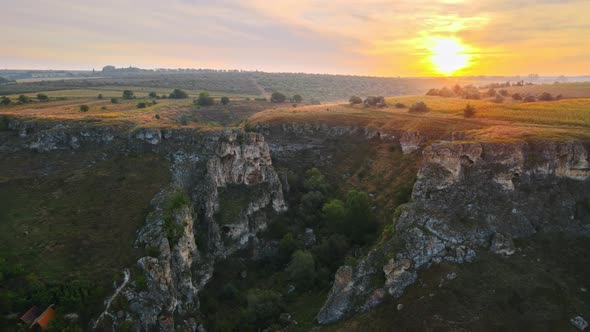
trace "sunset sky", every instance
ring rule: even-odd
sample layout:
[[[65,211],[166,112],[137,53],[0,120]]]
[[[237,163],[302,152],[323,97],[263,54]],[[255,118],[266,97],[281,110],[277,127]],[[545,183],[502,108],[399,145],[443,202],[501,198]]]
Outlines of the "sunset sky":
[[[100,69],[103,65],[132,66],[147,68],[207,68],[397,76],[478,75],[523,75],[534,73],[545,75],[573,75],[590,74],[590,1],[524,0],[481,0],[477,1],[443,0],[435,1],[413,0],[384,1],[330,0],[224,0],[211,1],[205,0],[132,1],[122,0],[21,0],[3,2],[1,11],[0,68],[39,69]]]

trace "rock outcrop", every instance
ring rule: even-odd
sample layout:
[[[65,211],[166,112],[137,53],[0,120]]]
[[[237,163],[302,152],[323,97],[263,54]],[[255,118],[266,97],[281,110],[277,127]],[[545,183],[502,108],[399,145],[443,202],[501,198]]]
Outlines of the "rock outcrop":
[[[590,212],[586,206],[590,193],[590,171],[587,146],[580,142],[470,143],[436,143],[424,149],[422,166],[412,194],[413,202],[399,208],[399,216],[394,221],[395,233],[391,239],[379,245],[364,259],[354,266],[341,267],[326,302],[318,315],[319,323],[331,323],[366,310],[381,301],[378,295],[386,292],[395,298],[402,296],[406,288],[415,282],[420,270],[443,261],[459,263],[469,262],[476,258],[476,250],[488,250],[506,256],[514,254],[513,238],[529,236],[536,232],[550,230],[590,234]],[[369,282],[368,273],[374,276],[375,267],[381,267],[385,282],[381,285]]]

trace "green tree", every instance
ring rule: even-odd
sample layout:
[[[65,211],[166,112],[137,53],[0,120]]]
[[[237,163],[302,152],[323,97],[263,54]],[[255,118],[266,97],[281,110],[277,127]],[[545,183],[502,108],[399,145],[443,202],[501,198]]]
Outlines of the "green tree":
[[[24,95],[21,94],[18,98],[18,101],[21,103],[28,103],[30,102],[30,98],[28,96]]]
[[[49,98],[46,94],[39,93],[38,95],[37,93],[37,99],[41,102],[46,102],[50,99]]]
[[[299,243],[295,238],[292,233],[288,232],[290,233],[285,234],[279,243],[279,257],[281,261],[286,262],[299,247]]]
[[[283,94],[278,92],[273,92],[271,96],[271,102],[277,103],[281,103],[285,102],[286,98],[287,97]]]
[[[352,241],[359,244],[363,244],[367,242],[367,238],[376,230],[377,226],[375,217],[371,210],[369,197],[367,193],[354,190],[348,192],[346,203],[346,214],[345,223],[343,227],[345,234],[347,234]]]
[[[80,108],[80,112],[88,112],[89,110],[89,106],[87,105],[81,105]]]
[[[102,100],[103,99],[103,95],[102,94],[98,94],[97,99]]]
[[[140,102],[135,106],[139,109],[148,107],[146,106],[148,105],[144,102]]]
[[[3,96],[0,100],[0,102],[1,104],[7,106],[5,105],[10,105],[12,102],[10,98],[5,96]]]
[[[170,93],[169,98],[172,99],[184,99],[188,98],[188,94],[184,91],[180,89],[174,89],[172,93]]]
[[[195,104],[199,105],[200,106],[206,106],[213,105],[214,103],[214,99],[211,97],[210,97],[209,93],[204,91],[204,92],[199,93],[199,95],[197,99],[195,100]]]
[[[306,179],[304,182],[304,188],[308,191],[318,191],[324,193],[328,192],[328,183],[324,175],[320,171],[320,170],[316,168],[312,168],[306,171]]]
[[[297,94],[293,96],[292,99],[295,103],[301,103],[303,99],[301,95]]]
[[[111,102],[112,104],[116,104],[120,102],[119,101],[118,98],[113,98],[115,97],[111,98]]]
[[[156,92],[151,92],[147,95],[151,98],[157,98],[158,96]]]
[[[349,100],[349,103],[352,105],[361,104],[363,102],[361,98],[357,96],[351,96]]]
[[[226,105],[230,102],[230,99],[229,98],[224,96],[223,98],[222,96],[220,100],[221,104]]]
[[[124,90],[122,96],[122,98],[128,100],[136,98],[133,92],[134,91],[128,90]]]
[[[326,224],[327,228],[332,232],[339,233],[343,231],[343,227],[345,220],[347,216],[347,212],[344,205],[344,202],[338,199],[333,199],[323,205],[322,210],[322,214]]]
[[[297,288],[301,290],[305,290],[310,288],[314,284],[315,280],[316,273],[315,266],[315,261],[313,256],[310,251],[301,250],[297,250],[292,256],[292,258],[286,270],[291,280],[296,283]]]
[[[430,109],[424,102],[420,101],[413,104],[411,106],[408,111],[408,112],[417,113],[422,113],[429,112],[430,110]]]

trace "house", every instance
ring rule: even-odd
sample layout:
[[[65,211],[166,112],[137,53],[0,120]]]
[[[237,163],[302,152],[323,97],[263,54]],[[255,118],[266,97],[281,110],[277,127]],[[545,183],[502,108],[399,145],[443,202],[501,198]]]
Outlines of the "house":
[[[39,329],[46,330],[48,326],[50,321],[54,319],[56,315],[55,307],[52,303],[43,313],[36,305],[32,307],[19,319],[27,324],[30,324],[30,328],[34,330]]]

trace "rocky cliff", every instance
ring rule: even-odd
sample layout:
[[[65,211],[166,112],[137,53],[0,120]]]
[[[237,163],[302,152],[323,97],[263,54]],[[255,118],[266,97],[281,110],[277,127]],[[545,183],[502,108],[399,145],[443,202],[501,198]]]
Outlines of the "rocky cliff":
[[[401,297],[407,287],[416,281],[419,271],[444,261],[460,263],[474,261],[478,250],[490,250],[502,255],[510,255],[515,251],[511,239],[530,235],[542,231],[561,231],[590,234],[590,174],[588,146],[580,142],[564,142],[474,143],[459,143],[445,142],[432,144],[423,150],[423,162],[412,195],[412,202],[399,208],[394,219],[394,232],[390,239],[378,245],[355,265],[341,267],[336,274],[334,284],[326,302],[316,318],[321,323],[334,322],[364,311],[381,302],[386,296]]]

